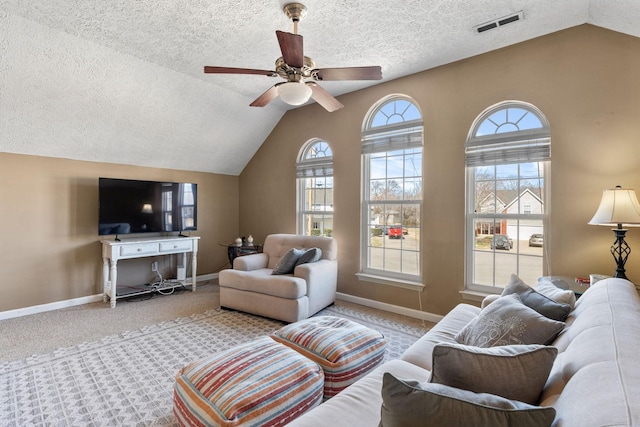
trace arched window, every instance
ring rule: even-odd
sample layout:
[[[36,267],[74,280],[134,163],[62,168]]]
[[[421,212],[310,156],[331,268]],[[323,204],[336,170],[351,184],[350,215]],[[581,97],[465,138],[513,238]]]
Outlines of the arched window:
[[[420,254],[421,216],[423,179],[422,165],[423,127],[421,112],[412,100],[404,96],[393,95],[382,100],[373,106],[365,119],[362,132],[362,205],[361,220],[362,225],[361,242],[361,278],[401,286],[422,286],[421,258]]]
[[[544,241],[549,199],[549,184],[546,179],[551,153],[550,126],[543,113],[531,104],[514,101],[505,101],[490,107],[477,117],[471,128],[465,146],[465,154],[467,171],[466,226],[466,288],[484,291],[499,291],[508,284],[511,274],[518,274],[526,283],[535,283],[538,277],[544,274],[546,247]]]
[[[296,168],[298,195],[298,234],[332,236],[333,232],[333,163],[332,152],[327,142],[319,139],[312,139],[301,147]]]

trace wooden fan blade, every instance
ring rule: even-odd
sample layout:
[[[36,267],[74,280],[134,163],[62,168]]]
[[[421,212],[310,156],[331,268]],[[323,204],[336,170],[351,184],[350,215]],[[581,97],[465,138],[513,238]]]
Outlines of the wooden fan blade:
[[[278,83],[270,88],[251,103],[250,106],[255,107],[264,107],[272,101],[278,96],[278,91],[276,87],[283,83]]]
[[[277,76],[277,73],[274,71],[253,69],[241,68],[228,67],[208,66],[204,66],[204,73],[211,73],[234,74],[253,74],[271,76]]]
[[[328,111],[331,112],[338,110],[345,106],[320,86],[313,82],[307,82],[306,84],[312,89],[312,93],[311,97],[317,102]]]
[[[341,80],[378,80],[382,79],[381,66],[365,66],[363,67],[326,68],[313,70],[312,73],[317,79],[322,81]]]
[[[276,31],[276,33],[282,54],[282,56],[286,64],[292,67],[302,68],[304,64],[303,45],[303,37],[300,35],[280,31]]]

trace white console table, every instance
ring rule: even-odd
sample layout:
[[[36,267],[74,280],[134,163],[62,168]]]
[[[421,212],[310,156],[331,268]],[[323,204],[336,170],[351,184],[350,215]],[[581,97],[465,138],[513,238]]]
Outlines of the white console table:
[[[108,297],[112,308],[116,307],[117,293],[117,264],[119,260],[175,254],[182,254],[182,263],[186,268],[187,253],[191,253],[191,277],[192,291],[196,291],[197,252],[199,237],[157,237],[151,238],[124,239],[120,241],[112,240],[101,240],[102,246],[103,268],[103,301],[107,302]]]

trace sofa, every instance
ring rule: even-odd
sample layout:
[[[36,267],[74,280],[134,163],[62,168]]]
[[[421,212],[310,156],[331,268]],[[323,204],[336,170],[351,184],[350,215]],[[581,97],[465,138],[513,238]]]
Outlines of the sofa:
[[[318,236],[308,236],[288,234],[273,234],[266,237],[263,247],[263,252],[235,258],[233,262],[233,269],[227,269],[219,272],[220,306],[288,322],[295,322],[309,317],[335,302],[337,283],[337,243],[333,238]],[[292,259],[291,272],[284,274],[273,274],[276,269],[286,264]],[[317,259],[307,259],[301,263],[303,254],[318,255]],[[301,254],[297,260],[290,257],[293,252]]]
[[[536,398],[534,409],[553,410],[546,423],[507,423],[503,425],[551,425],[559,427],[622,426],[640,426],[640,299],[634,285],[627,280],[612,278],[600,281],[590,287],[574,303],[560,331],[547,346],[539,345],[535,351],[556,352],[550,362],[550,369],[541,372],[537,369],[525,372],[541,384],[542,390]],[[390,375],[411,385],[428,384],[436,358],[434,352],[461,345],[454,339],[481,318],[483,312],[505,298],[504,295],[482,309],[468,304],[459,304],[428,332],[403,353],[400,359],[388,361],[331,399],[291,422],[289,427],[333,426],[360,427],[384,425],[498,425],[479,421],[471,416],[462,424],[431,419],[416,422],[380,424],[383,404],[382,387],[389,384]],[[461,381],[467,381],[482,373],[473,371],[474,364],[455,366],[454,359],[450,358],[447,368],[454,367],[458,372]],[[422,410],[438,410],[425,405]],[[519,386],[515,377],[510,385]]]

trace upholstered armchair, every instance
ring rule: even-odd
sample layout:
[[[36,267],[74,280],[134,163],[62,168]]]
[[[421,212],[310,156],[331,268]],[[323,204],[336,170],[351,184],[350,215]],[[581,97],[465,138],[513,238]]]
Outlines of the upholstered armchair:
[[[220,295],[220,306],[293,323],[311,316],[335,301],[337,282],[337,243],[333,238],[284,234],[271,234],[265,240],[262,253],[235,258],[232,269],[222,270],[219,275]],[[282,269],[284,261],[289,261],[291,248],[298,254],[302,254],[306,251],[306,259],[297,258],[301,261],[311,261],[295,265],[292,272],[287,274],[272,274],[275,270]],[[319,260],[312,259],[314,254],[319,254]]]

